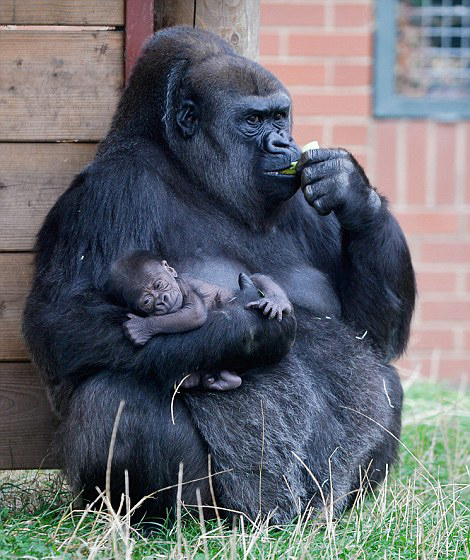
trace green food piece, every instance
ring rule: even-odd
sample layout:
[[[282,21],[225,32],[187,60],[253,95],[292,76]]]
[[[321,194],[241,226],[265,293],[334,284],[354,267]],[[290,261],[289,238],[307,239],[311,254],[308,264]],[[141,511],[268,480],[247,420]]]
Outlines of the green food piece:
[[[296,172],[297,161],[291,163],[290,168],[286,168],[286,169],[279,172],[280,174],[289,175],[294,175]],[[317,141],[312,141],[305,145],[302,150],[302,154],[309,150],[318,149],[319,149],[319,145]]]
[[[290,167],[279,172],[280,174],[289,175],[294,175],[296,171],[297,161],[294,161],[290,166]]]

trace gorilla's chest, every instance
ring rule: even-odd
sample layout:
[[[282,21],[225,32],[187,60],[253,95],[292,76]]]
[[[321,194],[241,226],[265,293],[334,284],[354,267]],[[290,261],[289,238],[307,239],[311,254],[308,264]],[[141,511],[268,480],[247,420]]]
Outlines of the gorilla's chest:
[[[321,272],[313,266],[305,262],[305,258],[298,254],[292,246],[288,250],[285,244],[250,244],[234,249],[232,257],[227,256],[226,247],[206,247],[195,245],[194,253],[178,265],[181,272],[186,272],[207,281],[232,289],[238,289],[238,276],[241,271],[247,274],[260,273],[269,275],[282,287],[295,307],[300,307],[317,316],[327,316],[338,317],[341,313],[339,299],[329,279]]]

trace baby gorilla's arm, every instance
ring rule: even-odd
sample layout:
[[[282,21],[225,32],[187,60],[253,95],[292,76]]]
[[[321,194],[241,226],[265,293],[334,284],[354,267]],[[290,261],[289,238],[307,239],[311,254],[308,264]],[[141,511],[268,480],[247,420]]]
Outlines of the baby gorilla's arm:
[[[276,317],[281,322],[284,312],[287,316],[292,313],[292,306],[287,296],[278,284],[277,284],[268,276],[260,274],[254,274],[250,276],[250,278],[257,288],[264,294],[259,300],[251,302],[246,305],[246,308],[251,308],[260,309],[270,320]]]
[[[128,314],[129,320],[124,323],[123,327],[126,334],[135,345],[142,346],[154,335],[166,333],[178,333],[193,330],[203,325],[207,318],[207,309],[201,298],[192,290],[188,290],[183,307],[176,312],[158,316],[140,317],[130,313]]]

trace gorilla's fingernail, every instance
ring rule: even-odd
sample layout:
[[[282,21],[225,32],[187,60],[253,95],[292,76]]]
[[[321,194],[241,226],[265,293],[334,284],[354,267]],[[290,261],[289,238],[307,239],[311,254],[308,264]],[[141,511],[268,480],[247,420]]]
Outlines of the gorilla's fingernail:
[[[313,194],[313,190],[311,186],[309,185],[307,185],[304,192],[307,197],[311,198]]]

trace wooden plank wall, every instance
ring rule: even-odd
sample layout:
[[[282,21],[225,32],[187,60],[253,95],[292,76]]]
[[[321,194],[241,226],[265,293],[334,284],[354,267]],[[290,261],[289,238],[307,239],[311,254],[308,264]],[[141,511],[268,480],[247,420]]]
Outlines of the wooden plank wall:
[[[32,272],[32,251],[35,235],[48,210],[72,179],[93,157],[97,143],[107,130],[122,88],[124,76],[124,0],[1,0],[0,7],[0,468],[31,468],[56,466],[48,453],[54,422],[36,372],[29,362],[20,334],[20,319]]]

